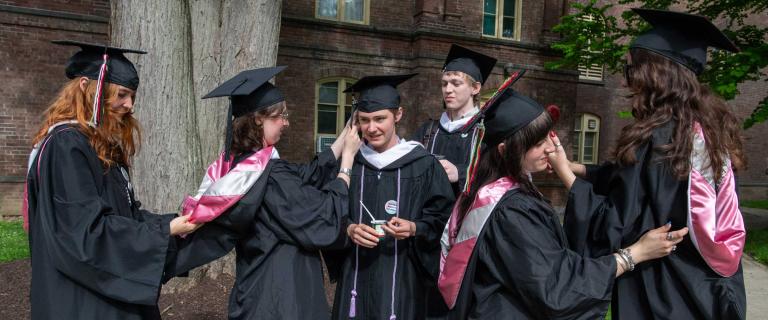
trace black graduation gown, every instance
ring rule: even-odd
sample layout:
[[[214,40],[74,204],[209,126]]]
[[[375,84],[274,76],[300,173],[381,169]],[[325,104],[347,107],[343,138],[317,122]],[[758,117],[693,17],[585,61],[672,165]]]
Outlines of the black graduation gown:
[[[570,244],[577,252],[591,256],[600,256],[633,244],[646,232],[671,221],[673,231],[687,226],[688,194],[688,179],[680,180],[675,177],[668,161],[660,160],[661,155],[653,149],[671,143],[675,125],[671,122],[654,130],[651,139],[637,150],[637,163],[624,168],[609,163],[601,167],[589,167],[587,180],[577,179],[569,192],[564,225]],[[668,257],[642,263],[632,272],[626,273],[616,282],[612,306],[612,316],[616,319],[745,319],[746,301],[742,266],[732,277],[722,277],[710,269],[695,248],[688,235]]]
[[[36,159],[28,176],[29,222],[29,238],[32,273],[30,296],[32,319],[160,319],[160,314],[156,304],[166,260],[174,242],[169,233],[169,224],[175,215],[155,215],[140,209],[119,167],[115,166],[105,169],[85,136],[73,127],[66,129],[60,127],[55,130],[46,146],[39,155],[40,164],[38,177]]]
[[[449,161],[457,167],[458,171],[458,181],[451,184],[456,196],[462,191],[466,180],[466,172],[469,162],[471,148],[472,136],[476,125],[460,130],[449,132],[441,126],[439,121],[435,120],[429,120],[420,126],[411,138],[424,144],[426,150],[432,154],[445,156],[445,160]]]
[[[389,319],[391,310],[393,280],[395,287],[395,313],[398,319],[424,319],[427,311],[426,294],[439,295],[436,289],[436,280],[439,269],[439,241],[454,201],[453,192],[444,170],[437,160],[420,147],[415,147],[410,152],[381,170],[368,163],[359,152],[352,170],[350,190],[350,204],[349,223],[358,223],[361,196],[360,192],[361,169],[365,167],[363,203],[377,219],[386,220],[396,215],[385,212],[385,206],[389,200],[397,201],[397,187],[400,183],[399,217],[416,223],[416,236],[397,241],[397,269],[393,276],[395,264],[395,239],[389,235],[382,239],[374,249],[359,247],[359,265],[357,277],[356,319]],[[351,291],[354,285],[356,247],[345,234],[344,239],[346,250],[324,253],[332,278],[338,279],[332,319],[349,319]],[[363,211],[363,223],[370,224],[370,217]],[[400,168],[400,182],[396,180]]]
[[[596,258],[586,258],[570,250],[558,217],[549,204],[515,189],[507,192],[498,203],[480,234],[468,265],[454,308],[449,312],[448,319],[603,319],[607,312],[616,270],[616,261],[613,255]]]
[[[319,249],[337,242],[344,230],[348,208],[348,187],[342,179],[328,180],[337,173],[336,160],[329,150],[321,154],[319,158],[307,165],[295,165],[279,159],[271,159],[263,174],[239,202],[218,218],[202,227],[179,245],[174,273],[178,275],[222,256],[236,248],[236,279],[229,298],[229,319],[327,319],[330,314],[325,294]]]

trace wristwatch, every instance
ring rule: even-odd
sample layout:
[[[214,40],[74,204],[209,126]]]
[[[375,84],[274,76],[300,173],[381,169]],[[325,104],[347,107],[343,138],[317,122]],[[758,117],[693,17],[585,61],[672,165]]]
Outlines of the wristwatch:
[[[351,168],[340,168],[339,171],[339,173],[347,175],[349,177],[351,177],[351,172],[352,174]]]

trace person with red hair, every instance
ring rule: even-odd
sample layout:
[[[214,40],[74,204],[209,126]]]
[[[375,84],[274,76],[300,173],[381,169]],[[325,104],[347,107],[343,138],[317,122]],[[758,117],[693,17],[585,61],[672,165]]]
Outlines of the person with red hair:
[[[140,136],[138,122],[132,115],[139,78],[134,66],[123,54],[145,52],[59,40],[57,44],[78,46],[82,49],[69,59],[66,70],[69,81],[63,87],[44,114],[44,121],[34,140],[35,147],[30,155],[24,206],[25,225],[28,229],[32,270],[30,298],[32,319],[160,319],[157,301],[166,263],[174,257],[175,236],[194,231],[197,226],[174,214],[158,215],[140,209],[140,203],[136,200],[128,172],[132,158],[139,148]]]

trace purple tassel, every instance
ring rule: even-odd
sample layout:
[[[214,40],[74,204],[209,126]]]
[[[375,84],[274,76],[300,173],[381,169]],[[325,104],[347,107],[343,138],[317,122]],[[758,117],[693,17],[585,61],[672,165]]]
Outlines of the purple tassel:
[[[350,318],[354,318],[356,315],[356,298],[357,294],[356,290],[352,290],[351,293],[352,297],[351,298],[350,305],[349,316]]]

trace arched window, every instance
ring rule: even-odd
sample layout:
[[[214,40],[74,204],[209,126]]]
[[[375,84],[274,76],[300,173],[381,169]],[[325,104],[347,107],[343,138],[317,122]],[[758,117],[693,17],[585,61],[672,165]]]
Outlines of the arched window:
[[[572,159],[577,162],[584,164],[595,164],[598,160],[598,149],[600,126],[600,119],[596,115],[588,114],[581,114],[575,118],[573,138]]]
[[[351,95],[342,92],[357,81],[353,79],[336,77],[338,78],[328,78],[318,81],[316,87],[316,107],[315,122],[316,152],[321,152],[329,148],[337,136],[341,132],[346,121],[351,116],[352,106],[352,100]]]

